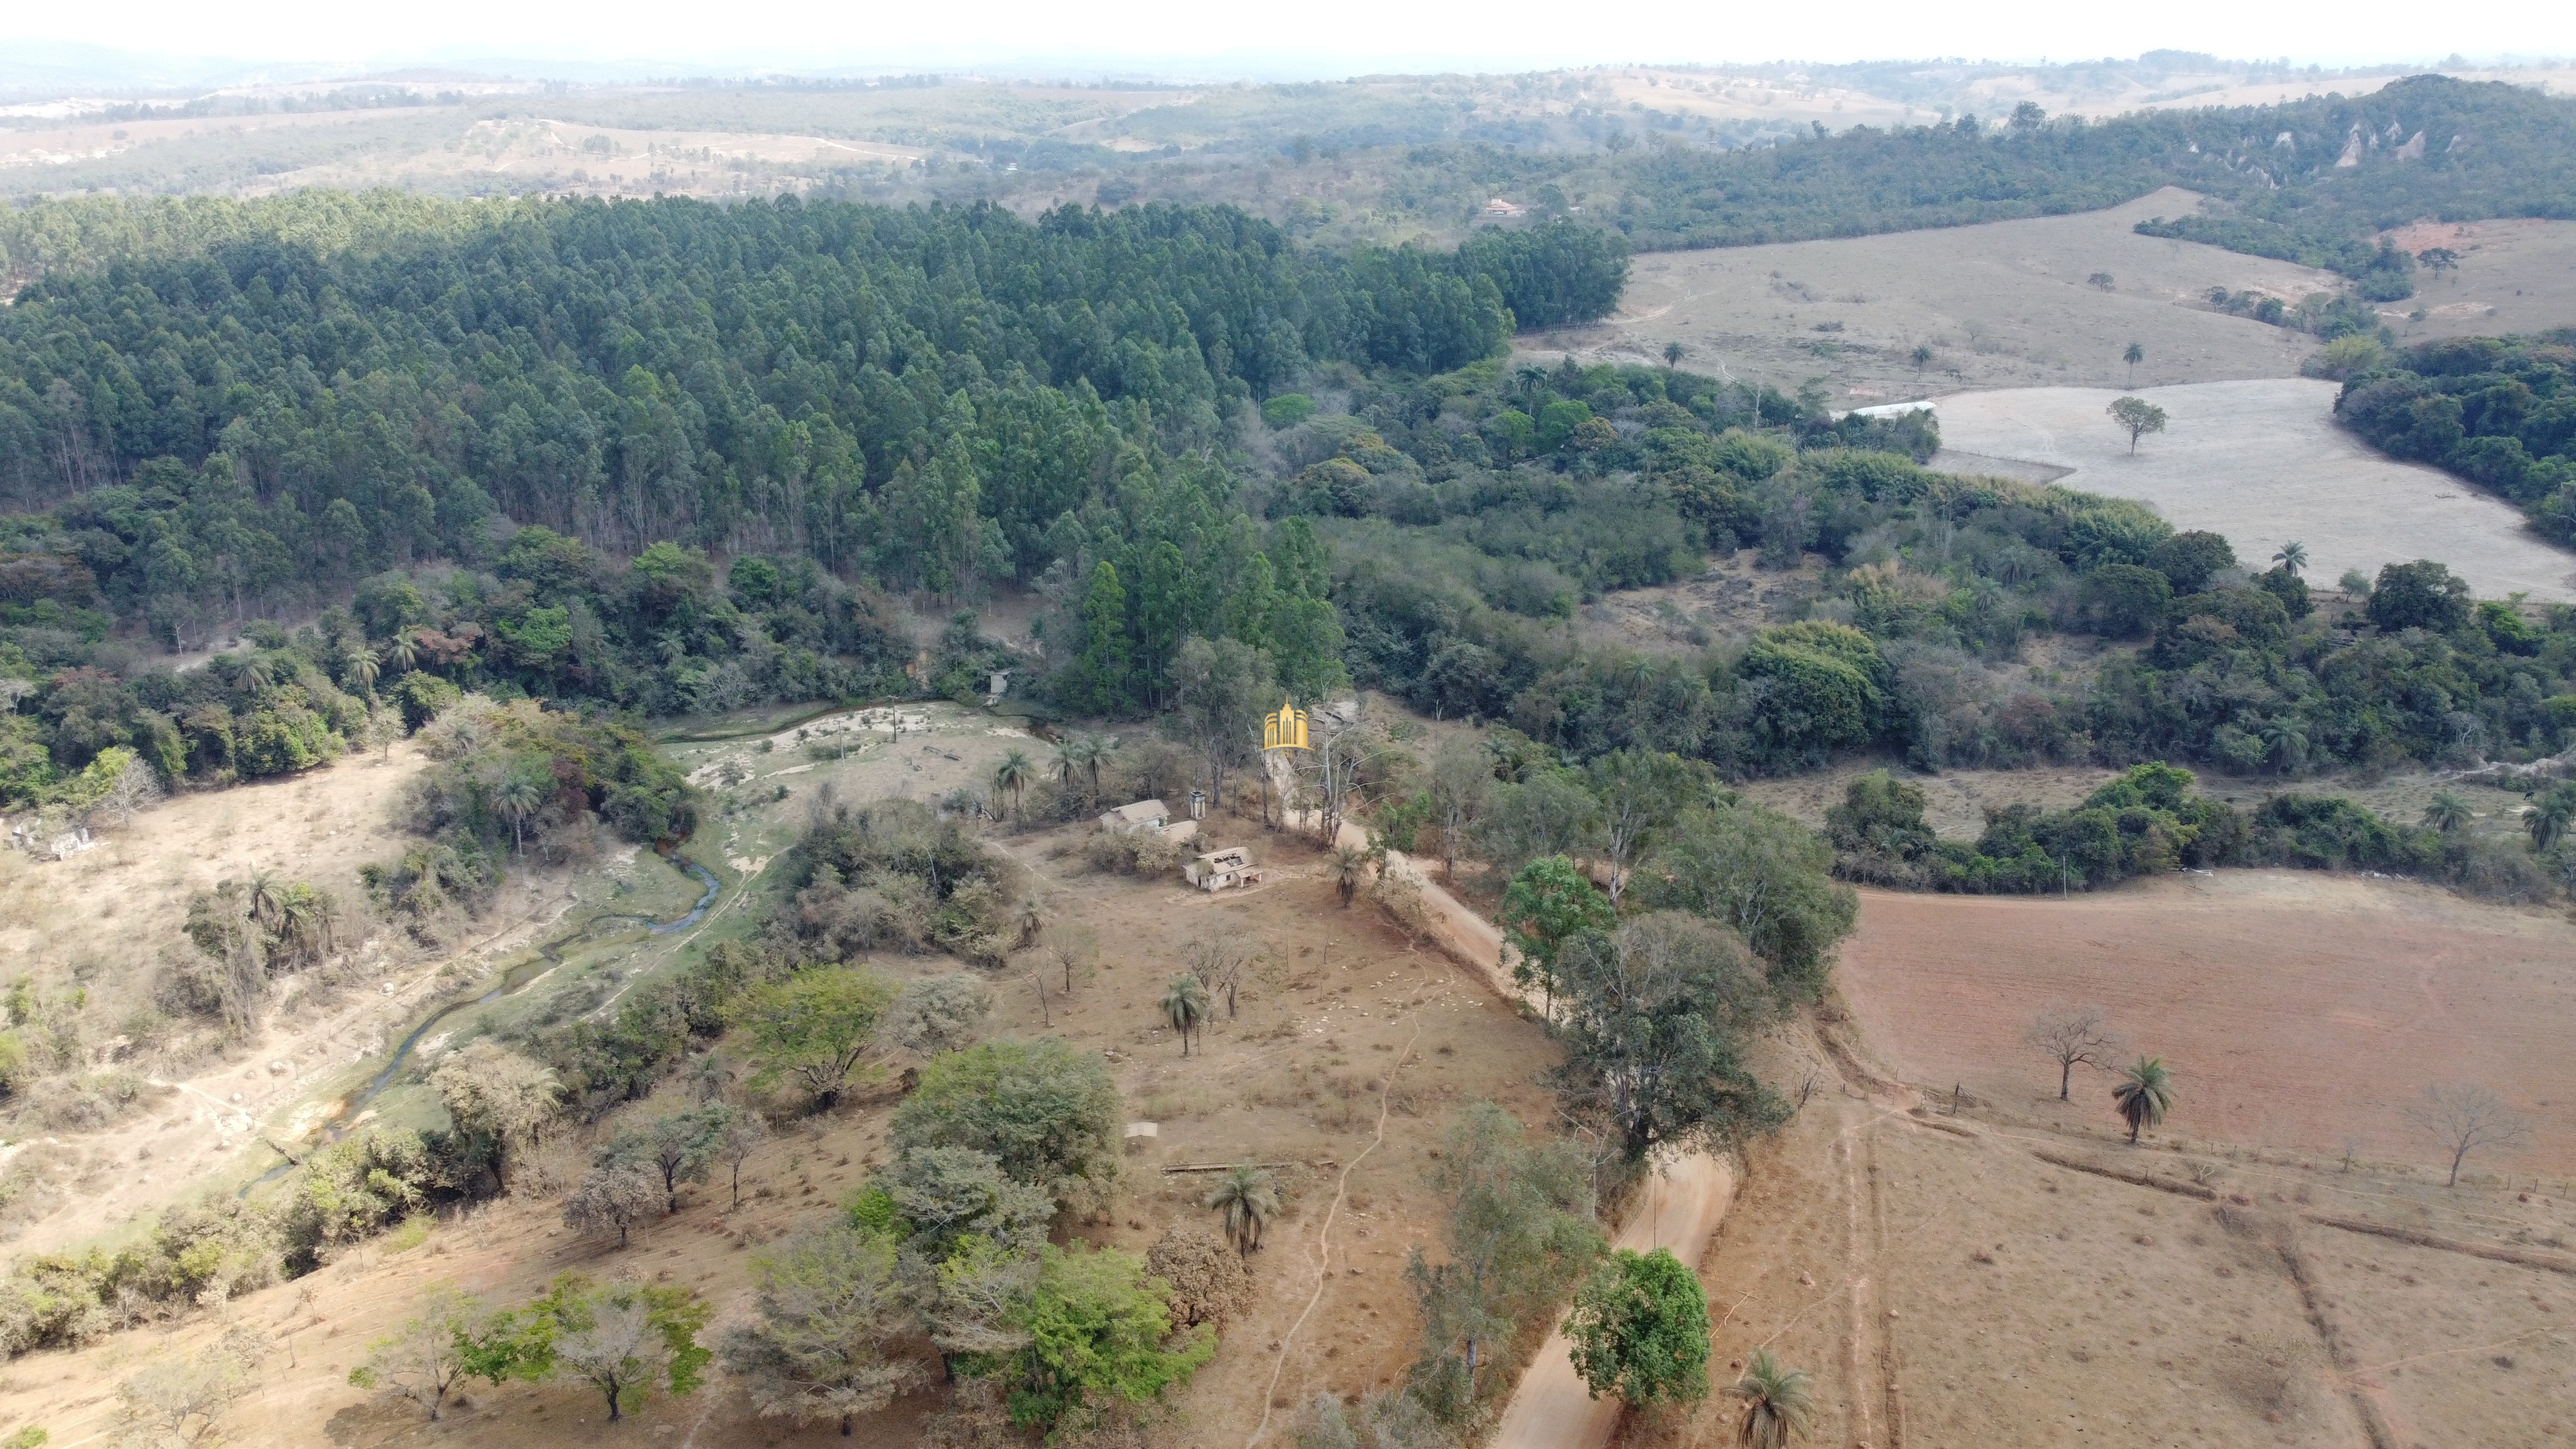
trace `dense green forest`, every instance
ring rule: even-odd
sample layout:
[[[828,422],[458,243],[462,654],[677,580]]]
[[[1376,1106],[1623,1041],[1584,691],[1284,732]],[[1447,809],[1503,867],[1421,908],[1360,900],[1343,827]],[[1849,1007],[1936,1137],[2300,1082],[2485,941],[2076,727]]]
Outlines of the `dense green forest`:
[[[13,681],[0,772],[12,801],[69,790],[105,749],[134,749],[171,784],[301,769],[354,739],[373,699],[445,684],[591,701],[654,714],[903,689],[914,654],[881,590],[959,601],[1002,583],[1030,583],[1129,626],[1114,659],[1086,654],[1076,706],[1119,711],[1145,703],[1182,636],[1219,633],[1261,646],[1284,679],[1314,691],[1340,677],[1323,551],[1304,524],[1267,527],[1243,513],[1221,454],[1234,412],[1325,358],[1394,371],[1449,369],[1500,349],[1519,305],[1540,316],[1594,315],[1615,301],[1626,261],[1620,248],[1569,226],[1481,240],[1463,252],[1299,253],[1268,225],[1227,209],[1060,210],[1031,225],[995,208],[890,210],[841,204],[545,203],[475,207],[308,195],[261,203],[72,203],[11,213],[11,250],[42,268],[0,318],[0,492],[0,671]],[[321,611],[313,626],[251,629],[251,648],[178,675],[149,661],[252,622]]]
[[[2365,439],[2396,456],[2426,462],[2469,478],[2522,507],[2543,531],[2563,543],[2576,544],[2576,331],[2561,330],[2536,338],[2463,338],[2424,344],[2394,355],[2370,354],[2370,361],[2350,376],[2336,403],[2339,416]]]

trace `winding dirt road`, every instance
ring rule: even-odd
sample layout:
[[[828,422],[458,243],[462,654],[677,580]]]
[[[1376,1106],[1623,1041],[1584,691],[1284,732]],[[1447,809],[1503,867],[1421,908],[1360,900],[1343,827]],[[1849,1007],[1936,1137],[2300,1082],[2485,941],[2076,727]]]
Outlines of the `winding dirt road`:
[[[1602,1449],[1616,1428],[1622,1405],[1616,1398],[1595,1399],[1572,1366],[1561,1320],[1516,1388],[1488,1449]],[[1685,1264],[1696,1266],[1725,1215],[1737,1183],[1730,1163],[1696,1151],[1660,1161],[1629,1220],[1621,1226],[1614,1246],[1640,1252],[1666,1247]],[[1503,962],[1500,930],[1436,883],[1419,863],[1390,850],[1385,868],[1415,884],[1431,918],[1433,935],[1452,957],[1480,974],[1504,1001],[1526,1005]],[[1338,832],[1337,843],[1365,847],[1365,832],[1345,821]]]

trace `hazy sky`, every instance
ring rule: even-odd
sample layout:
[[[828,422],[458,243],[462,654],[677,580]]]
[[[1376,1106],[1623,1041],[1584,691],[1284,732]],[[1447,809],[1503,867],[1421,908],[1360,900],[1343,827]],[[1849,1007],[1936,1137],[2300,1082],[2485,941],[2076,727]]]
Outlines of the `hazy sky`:
[[[2492,0],[2450,7],[2376,0],[2247,4],[2247,0],[2162,0],[2141,6],[2065,0],[1971,4],[1881,0],[1733,5],[1702,0],[1631,0],[1613,7],[1503,0],[1445,4],[1406,0],[1317,0],[1288,6],[1175,0],[987,0],[943,4],[777,0],[528,3],[524,0],[441,0],[434,4],[352,4],[345,0],[131,0],[90,6],[11,0],[0,6],[0,37],[58,39],[142,51],[283,60],[381,61],[494,56],[645,64],[696,70],[1005,65],[1028,71],[1217,61],[1249,72],[1341,74],[1373,68],[1534,68],[1616,61],[1830,61],[1938,56],[2061,61],[2164,47],[2332,64],[2439,58],[2442,54],[2576,55],[2576,5],[2563,0]]]

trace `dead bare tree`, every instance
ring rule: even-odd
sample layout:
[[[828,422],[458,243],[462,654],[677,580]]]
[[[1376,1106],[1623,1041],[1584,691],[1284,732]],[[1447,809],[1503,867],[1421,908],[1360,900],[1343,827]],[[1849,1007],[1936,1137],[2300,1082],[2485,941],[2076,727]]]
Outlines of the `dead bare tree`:
[[[1225,1000],[1230,1020],[1235,1018],[1237,992],[1244,974],[1260,952],[1255,945],[1228,936],[1208,935],[1189,941],[1183,948],[1184,959],[1190,970],[1213,994],[1221,994]]]
[[[1063,971],[1063,993],[1069,996],[1075,987],[1077,978],[1088,980],[1092,975],[1099,948],[1097,933],[1087,926],[1059,927],[1049,934],[1044,948],[1051,961]]]
[[[2104,1013],[2099,1006],[2057,1006],[2041,1011],[2026,1031],[2024,1041],[2046,1053],[2061,1069],[2060,1101],[2070,1101],[2072,1068],[2080,1064],[2106,1069],[2119,1051],[2119,1041],[2103,1024]]]
[[[2449,1186],[2456,1186],[2465,1159],[2471,1152],[2486,1148],[2509,1148],[2521,1145],[2529,1139],[2528,1122],[2492,1092],[2475,1084],[2429,1084],[2422,1099],[2403,1113],[2409,1122],[2433,1138],[2449,1156]]]

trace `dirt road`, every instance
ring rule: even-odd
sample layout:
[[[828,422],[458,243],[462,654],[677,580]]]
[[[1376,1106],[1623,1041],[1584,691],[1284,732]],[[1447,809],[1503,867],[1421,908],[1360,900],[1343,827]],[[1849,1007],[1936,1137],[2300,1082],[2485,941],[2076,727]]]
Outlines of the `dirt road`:
[[[1615,1398],[1593,1398],[1571,1363],[1570,1346],[1561,1320],[1524,1376],[1489,1443],[1491,1449],[1597,1449],[1608,1442],[1618,1423],[1623,1403]],[[1730,1164],[1696,1151],[1662,1166],[1648,1185],[1639,1208],[1621,1228],[1614,1246],[1643,1253],[1662,1246],[1686,1263],[1696,1263],[1717,1229],[1734,1194],[1735,1177]]]
[[[1621,1404],[1616,1398],[1595,1399],[1574,1370],[1561,1320],[1517,1387],[1490,1442],[1492,1449],[1600,1449],[1617,1425]],[[1685,1264],[1697,1265],[1723,1218],[1736,1186],[1731,1164],[1696,1150],[1661,1162],[1628,1221],[1621,1226],[1614,1246],[1640,1252],[1666,1247]],[[1437,884],[1419,864],[1400,852],[1388,851],[1386,870],[1414,883],[1432,919],[1434,934],[1451,957],[1479,972],[1503,1000],[1527,1005],[1503,963],[1501,934],[1496,927]],[[1365,847],[1366,833],[1346,821],[1336,835],[1339,844]]]

